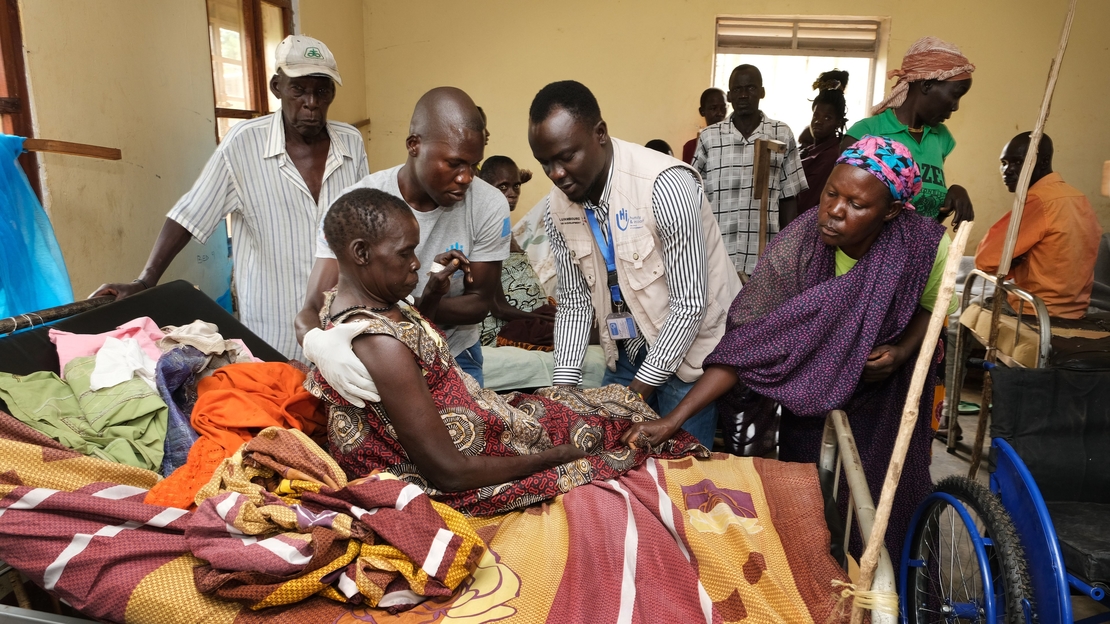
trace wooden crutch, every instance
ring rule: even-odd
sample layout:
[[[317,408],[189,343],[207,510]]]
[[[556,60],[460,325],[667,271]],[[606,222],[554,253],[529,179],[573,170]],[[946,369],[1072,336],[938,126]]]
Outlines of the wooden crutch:
[[[1003,300],[1007,297],[1002,285],[1010,270],[1032,173],[1038,156],[1039,145],[1050,109],[1051,103],[1064,54],[1066,50],[1076,8],[1077,0],[1071,0],[1055,57],[1050,68],[1048,79],[1038,119],[1031,134],[1028,147],[1019,178],[1010,220],[995,280],[995,293],[992,303],[990,330],[985,360],[993,365],[997,360],[997,344]],[[982,450],[993,399],[993,386],[991,374],[988,370],[984,376],[980,410],[968,478],[975,479],[981,462]],[[952,397],[957,402],[959,397]]]
[[[918,419],[921,394],[954,290],[956,274],[974,222],[965,222],[961,226],[949,249],[939,291],[915,365],[896,439],[876,510],[870,536],[860,562],[860,576],[854,592],[858,593],[870,591],[893,504],[894,495],[900,480],[908,447]],[[861,624],[864,609],[853,600],[851,624]]]
[[[786,150],[786,143],[763,138],[755,140],[753,164],[754,172],[752,191],[758,193],[759,203],[758,255],[761,257],[767,242],[770,190],[770,165],[773,153],[783,154]]]

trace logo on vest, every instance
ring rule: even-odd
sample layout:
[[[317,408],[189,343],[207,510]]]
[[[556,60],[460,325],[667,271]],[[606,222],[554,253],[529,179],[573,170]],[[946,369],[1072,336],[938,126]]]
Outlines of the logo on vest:
[[[465,254],[465,251],[463,247],[459,242],[454,242],[451,246],[447,247],[446,252],[451,252],[449,251],[457,250]]]
[[[629,223],[629,215],[626,209],[622,208],[616,215],[616,225],[619,230],[623,231],[627,230]]]

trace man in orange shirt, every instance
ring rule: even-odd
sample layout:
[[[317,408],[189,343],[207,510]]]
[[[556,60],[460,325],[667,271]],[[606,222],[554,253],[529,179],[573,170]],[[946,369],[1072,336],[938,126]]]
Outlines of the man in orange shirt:
[[[1043,135],[1040,144],[1014,252],[1014,259],[1008,277],[1020,287],[1041,298],[1052,317],[1075,319],[1085,317],[1089,305],[1093,283],[1093,272],[1102,230],[1089,202],[1082,192],[1063,181],[1060,175],[1052,171],[1053,144],[1048,135]],[[976,267],[992,275],[998,270],[1003,244],[1013,213],[1009,213],[992,226],[980,243],[975,256]],[[1004,183],[1012,194],[1015,190],[1030,140],[1030,131],[1014,137],[1005,147],[1001,156],[1001,170]],[[1016,307],[1015,299],[1009,303]]]

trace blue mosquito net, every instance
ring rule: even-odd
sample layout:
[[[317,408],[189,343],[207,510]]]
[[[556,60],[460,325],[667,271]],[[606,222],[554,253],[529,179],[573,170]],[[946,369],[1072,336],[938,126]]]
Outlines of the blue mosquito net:
[[[23,137],[0,134],[0,260],[0,319],[73,302],[73,294],[67,270],[50,221],[16,159],[22,153]]]

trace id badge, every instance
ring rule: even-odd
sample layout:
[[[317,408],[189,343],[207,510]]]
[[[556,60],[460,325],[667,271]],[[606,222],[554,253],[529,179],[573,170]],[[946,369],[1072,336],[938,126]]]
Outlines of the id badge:
[[[615,340],[623,340],[636,338],[638,335],[632,315],[626,312],[624,313],[613,313],[607,317],[606,323],[610,337]]]

